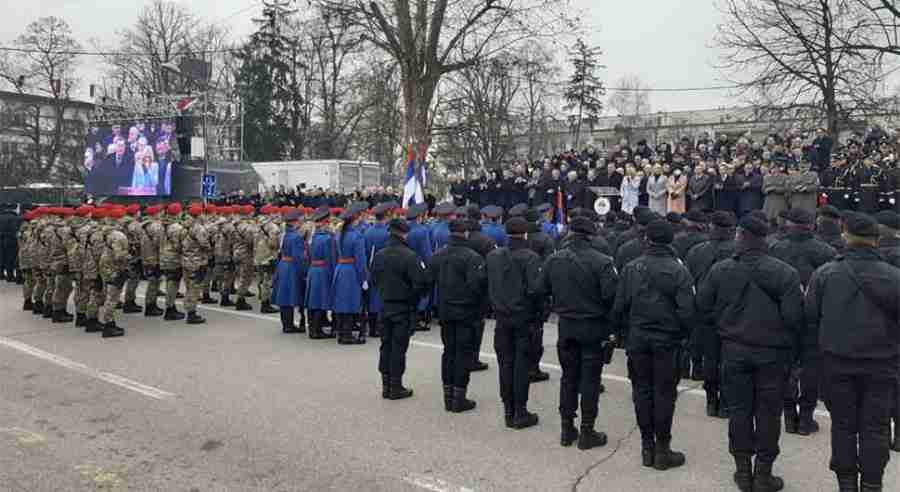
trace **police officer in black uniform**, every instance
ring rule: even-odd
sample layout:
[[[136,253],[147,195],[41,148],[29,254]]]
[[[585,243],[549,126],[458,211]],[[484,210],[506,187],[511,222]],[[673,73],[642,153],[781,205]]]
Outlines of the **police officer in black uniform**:
[[[482,232],[480,220],[481,218],[481,213],[477,206],[470,206],[465,215],[458,215],[461,217],[468,217],[468,246],[475,251],[484,259],[493,250],[497,247],[496,241]],[[472,354],[471,371],[483,371],[488,369],[488,364],[480,361],[480,352],[483,339],[485,324],[485,316],[490,312],[490,302],[485,295],[481,302],[481,307],[474,337],[474,353]]]
[[[539,256],[527,247],[528,222],[520,217],[513,217],[505,224],[510,246],[496,249],[487,255],[486,264],[490,298],[496,321],[494,344],[499,366],[500,395],[503,402],[506,427],[520,430],[538,424],[538,416],[527,410],[529,379],[529,367],[532,359],[529,355],[531,329],[543,313],[539,308],[540,294],[539,280],[542,262]]]
[[[692,379],[703,379],[707,402],[707,415],[711,417],[727,418],[727,406],[723,399],[720,381],[720,342],[716,330],[710,328],[715,321],[699,313],[692,341],[692,366],[691,373]],[[736,220],[733,213],[720,211],[714,213],[711,218],[712,227],[709,234],[709,240],[692,247],[685,256],[685,262],[698,288],[715,263],[733,257],[735,250],[735,226]],[[702,358],[695,358],[698,354],[702,354]]]
[[[598,410],[599,388],[603,365],[611,356],[610,338],[614,340],[617,328],[612,325],[608,317],[616,294],[618,275],[611,258],[596,251],[590,246],[590,237],[596,233],[595,224],[580,216],[571,222],[569,228],[573,236],[565,248],[552,255],[545,263],[541,281],[543,290],[554,298],[554,311],[559,315],[559,336],[557,348],[562,371],[560,394],[560,412],[562,420],[561,446],[569,446],[577,440],[579,449],[589,449],[607,444],[607,435],[594,430]],[[581,394],[581,433],[573,426]]]
[[[827,205],[818,209],[818,215],[816,227],[816,234],[818,238],[832,247],[839,253],[842,253],[845,247],[845,243],[842,236],[841,215],[837,208],[831,205]]]
[[[697,308],[714,321],[721,340],[721,354],[726,395],[729,406],[729,448],[737,465],[734,480],[741,492],[774,492],[783,489],[783,480],[772,475],[772,466],[779,453],[780,423],[783,390],[803,326],[803,296],[797,271],[789,265],[769,255],[766,240],[768,225],[754,216],[744,216],[737,233],[736,255],[714,265],[698,286]],[[751,469],[751,457],[756,454],[755,469]]]
[[[814,413],[819,397],[820,375],[820,362],[815,339],[810,337],[799,342],[807,347],[801,352],[808,358],[799,361],[799,366],[793,370],[787,384],[784,399],[784,418],[785,432],[807,436],[820,430],[818,424],[814,419]],[[813,272],[836,256],[836,250],[813,236],[812,229],[813,216],[804,209],[793,208],[781,215],[785,222],[785,236],[770,246],[770,254],[795,268],[798,272],[802,286],[806,286]]]
[[[628,370],[632,382],[635,411],[641,434],[643,465],[661,470],[682,466],[685,462],[685,454],[671,450],[672,427],[679,376],[678,367],[682,341],[688,338],[694,316],[694,283],[687,269],[677,257],[671,245],[674,236],[671,223],[658,219],[646,226],[646,248],[641,256],[628,264],[622,271],[612,315],[618,326],[628,326],[630,332],[627,338]]]
[[[830,468],[836,475],[841,492],[881,492],[885,465],[889,462],[891,398],[896,394],[900,369],[900,304],[900,270],[886,263],[877,251],[879,231],[876,220],[863,214],[846,213],[846,231],[847,249],[844,254],[816,271],[810,280],[806,297],[806,321],[811,329],[817,329],[819,348],[823,357],[824,391],[832,422],[831,432],[832,448]]]
[[[900,214],[892,211],[885,210],[876,214],[875,218],[879,224],[880,236],[878,249],[880,253],[886,261],[896,267],[900,268]]]
[[[547,381],[550,377],[548,373],[540,369],[540,364],[544,351],[543,341],[544,337],[544,323],[548,320],[550,312],[550,304],[544,297],[536,301],[539,312],[531,328],[530,333],[529,355],[531,360],[529,368],[529,382],[538,382]],[[525,212],[525,218],[528,223],[528,247],[538,255],[542,262],[555,252],[555,246],[553,240],[542,229],[539,223],[540,213],[535,209],[530,209]]]
[[[429,271],[439,292],[438,307],[444,350],[442,356],[442,375],[445,410],[458,413],[474,409],[477,403],[465,398],[476,347],[476,332],[483,321],[481,315],[482,301],[486,298],[487,280],[483,257],[471,247],[471,243],[468,239],[470,225],[467,220],[457,219],[450,223],[449,228],[451,233],[447,247],[440,250],[432,257]]]
[[[631,261],[641,256],[647,246],[646,233],[647,226],[654,221],[661,219],[658,215],[648,209],[641,209],[635,214],[636,222],[635,230],[636,235],[618,247],[614,256],[616,268],[621,271]]]
[[[414,391],[403,387],[402,380],[406,365],[406,355],[410,338],[416,329],[416,308],[419,300],[428,293],[429,283],[425,266],[406,242],[410,227],[404,220],[392,219],[388,225],[390,235],[383,249],[376,253],[372,261],[371,274],[373,285],[383,300],[384,308],[379,364],[379,370],[382,375],[382,398],[396,400],[411,397]]]
[[[0,238],[0,280],[5,280],[9,282],[14,282],[20,276],[17,271],[17,255],[18,251],[17,236],[22,220],[15,212],[12,205],[8,204],[0,204]]]
[[[706,216],[701,210],[691,210],[683,218],[685,223],[682,230],[676,233],[672,245],[680,258],[685,259],[687,252],[694,246],[708,240],[707,227],[708,229],[708,221]]]

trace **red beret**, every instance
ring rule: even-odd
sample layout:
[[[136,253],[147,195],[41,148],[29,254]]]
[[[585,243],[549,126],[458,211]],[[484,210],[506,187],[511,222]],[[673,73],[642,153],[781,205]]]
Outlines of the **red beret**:
[[[193,205],[188,208],[188,213],[192,216],[197,217],[201,215],[202,215],[203,211],[202,207],[197,205]]]
[[[92,217],[95,219],[99,219],[104,218],[108,215],[108,210],[109,209],[97,207],[99,208],[95,208],[92,212]]]
[[[171,216],[179,215],[181,213],[182,209],[181,205],[178,203],[172,203],[168,205],[166,209],[166,213]]]
[[[332,208],[330,209],[330,213],[333,215],[341,215],[339,214],[343,213],[343,208],[338,208]]]
[[[119,219],[123,218],[126,214],[126,210],[123,208],[111,208],[108,212],[108,217],[115,219]]]
[[[86,217],[90,215],[92,209],[93,208],[85,205],[79,207],[75,210],[75,214],[80,217]]]
[[[161,211],[161,207],[157,205],[152,205],[154,206],[147,207],[145,210],[145,215],[150,216],[154,216],[160,213]]]
[[[254,211],[254,207],[251,205],[245,205],[243,206],[242,206],[240,211],[243,215],[247,216],[252,215]]]
[[[267,205],[262,206],[259,210],[261,214],[265,215],[269,215],[273,212],[273,208],[272,206],[267,204]]]
[[[136,204],[132,204],[128,206],[126,210],[128,215],[132,216],[136,216],[140,211],[140,205]]]

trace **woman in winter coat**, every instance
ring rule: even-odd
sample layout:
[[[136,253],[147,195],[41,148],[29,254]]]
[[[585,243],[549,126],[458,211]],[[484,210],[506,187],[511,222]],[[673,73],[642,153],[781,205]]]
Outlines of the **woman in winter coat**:
[[[626,171],[626,175],[622,182],[620,190],[622,198],[622,211],[623,211],[630,215],[633,214],[633,209],[639,205],[639,196],[641,180],[641,176],[636,174],[634,170],[630,168]]]
[[[772,167],[769,174],[764,177],[763,182],[763,192],[765,199],[763,210],[768,220],[772,223],[776,222],[781,212],[788,210],[789,188],[789,178],[786,174],[783,166],[777,164]]]
[[[668,199],[667,208],[669,212],[676,212],[682,214],[686,213],[686,196],[688,180],[682,173],[681,169],[675,169],[671,176],[668,178],[667,185]]]
[[[665,216],[668,211],[668,191],[667,189],[668,179],[663,173],[662,165],[658,164],[653,167],[653,174],[648,178],[647,185],[647,190],[649,197],[649,208],[654,212],[661,216]]]

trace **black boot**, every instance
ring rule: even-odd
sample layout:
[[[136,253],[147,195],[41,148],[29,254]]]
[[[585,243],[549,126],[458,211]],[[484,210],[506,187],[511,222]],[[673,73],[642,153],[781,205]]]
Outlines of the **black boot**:
[[[598,432],[594,430],[594,421],[585,421],[583,420],[581,424],[581,428],[578,439],[578,448],[582,450],[588,450],[597,447],[601,447],[606,445],[608,441],[607,435],[602,432]]]
[[[719,404],[719,400],[714,396],[708,393],[707,392],[706,411],[706,415],[713,418],[718,417]]]
[[[87,318],[85,326],[85,333],[97,333],[103,331],[103,325],[99,322],[97,318]]]
[[[646,440],[642,439],[642,449],[641,453],[642,459],[642,466],[647,467],[654,467],[655,449],[655,439]]]
[[[784,488],[784,483],[783,479],[772,475],[772,463],[760,463],[758,460],[755,464],[752,492],[778,492]]]
[[[533,368],[529,373],[529,381],[533,383],[546,381],[550,379],[550,375],[546,372],[542,371],[538,368]]]
[[[297,326],[297,333],[305,333],[307,332],[306,325],[306,320],[305,311],[301,308],[299,312],[300,316],[299,323]]]
[[[573,419],[562,419],[560,444],[564,447],[569,447],[580,437],[578,431],[574,425]]]
[[[537,425],[539,421],[539,416],[528,411],[525,404],[521,404],[515,409],[513,423],[513,428],[518,429],[523,429]]]
[[[452,413],[461,413],[466,411],[473,410],[476,406],[476,402],[466,399],[467,387],[452,387],[453,399],[451,409]]]
[[[187,319],[186,323],[194,325],[195,324],[202,324],[206,322],[204,318],[198,315],[196,311],[189,311],[187,314]]]
[[[234,306],[236,310],[237,311],[250,311],[254,308],[248,303],[244,297],[239,297],[237,303],[236,302]]]
[[[133,301],[127,301],[123,306],[123,313],[140,313],[144,310]]]
[[[51,319],[53,316],[53,312],[52,305],[50,304],[44,304],[43,309],[42,317],[47,319]]]
[[[85,327],[87,319],[85,314],[83,313],[77,313],[76,315],[75,322],[75,326],[78,327]]]
[[[43,306],[43,302],[39,300],[40,301],[36,301],[31,305],[33,306],[32,310],[32,314],[37,315],[42,315],[44,307]]]
[[[676,468],[684,465],[685,461],[685,456],[683,453],[671,450],[669,440],[657,439],[655,448],[654,463],[654,469],[662,471],[672,468]]]
[[[175,321],[184,319],[185,317],[184,313],[179,312],[175,306],[168,308],[167,307],[164,316],[164,320],[169,321]]]
[[[315,340],[324,339],[328,337],[322,332],[321,326],[323,314],[321,312],[313,311],[310,313],[309,324],[309,338]]]
[[[883,488],[882,484],[872,484],[864,482],[860,482],[860,492],[882,492]]]
[[[124,336],[124,329],[118,327],[114,321],[104,324],[102,332],[102,338],[111,338]]]
[[[370,337],[380,338],[382,333],[381,328],[381,322],[374,317],[370,315],[370,316],[367,322],[368,326],[368,332]]]
[[[159,308],[155,302],[146,301],[145,306],[144,313],[145,317],[155,317],[160,316],[165,312]]]
[[[269,301],[261,303],[260,312],[263,314],[271,314],[278,313],[279,309],[273,307]]]
[[[485,371],[489,368],[488,364],[483,362],[479,360],[479,355],[476,351],[470,367],[470,371],[473,372]]]
[[[515,409],[513,403],[508,401],[503,401],[504,409],[504,416],[505,426],[508,428],[514,428],[515,414]]]
[[[727,404],[727,401],[723,399],[720,394],[718,409],[718,413],[717,417],[721,419],[729,419],[729,412]]]
[[[890,449],[896,452],[900,452],[900,419],[894,418],[893,440]]]
[[[797,410],[795,406],[786,406],[784,409],[784,420],[785,432],[789,434],[797,434],[799,429],[799,416]]]
[[[842,473],[837,475],[837,479],[839,487],[839,492],[859,492],[859,477],[857,473],[853,473],[847,474]]]
[[[68,323],[73,321],[74,317],[70,314],[64,310],[60,310],[56,311],[53,311],[52,316],[52,323]]]
[[[292,307],[286,307],[281,309],[280,310],[280,317],[282,325],[282,331],[286,334],[297,333],[298,331],[294,323],[294,315]]]
[[[24,300],[23,309],[25,311],[32,311],[34,306],[32,300],[30,299],[26,299]]]
[[[409,398],[413,396],[413,390],[403,387],[402,382],[402,378],[396,377],[392,377],[390,380],[390,385],[388,397],[389,400],[397,400]]]
[[[702,359],[696,359],[692,361],[692,366],[691,370],[690,379],[694,381],[703,381],[704,378],[703,373],[703,363]]]
[[[220,303],[218,304],[222,307],[230,307],[234,306],[234,304],[231,300],[230,295],[230,291],[226,290],[221,294],[220,299]]]
[[[450,412],[452,411],[453,396],[452,385],[443,385],[444,407],[445,411]]]
[[[819,431],[819,425],[815,420],[813,414],[814,410],[807,410],[805,409],[800,412],[797,432],[799,435],[806,436],[815,433]]]
[[[201,296],[200,303],[203,304],[216,304],[217,302],[210,294],[209,292],[204,292],[202,298]]]
[[[390,379],[388,374],[382,374],[382,399],[388,399],[390,392]]]
[[[686,380],[690,379],[691,373],[691,366],[689,357],[679,357],[680,373],[680,379]]]
[[[751,454],[735,454],[734,458],[736,470],[733,476],[733,479],[738,488],[742,492],[753,492],[753,481],[752,458]]]

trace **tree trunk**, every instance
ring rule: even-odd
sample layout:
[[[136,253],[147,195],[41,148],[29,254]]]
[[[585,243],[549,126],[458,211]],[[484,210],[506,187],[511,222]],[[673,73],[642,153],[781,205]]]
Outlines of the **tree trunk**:
[[[403,90],[404,112],[403,139],[405,145],[412,144],[418,154],[429,148],[431,141],[431,127],[429,117],[429,110],[437,83],[433,77],[421,77],[404,74],[402,84]]]

